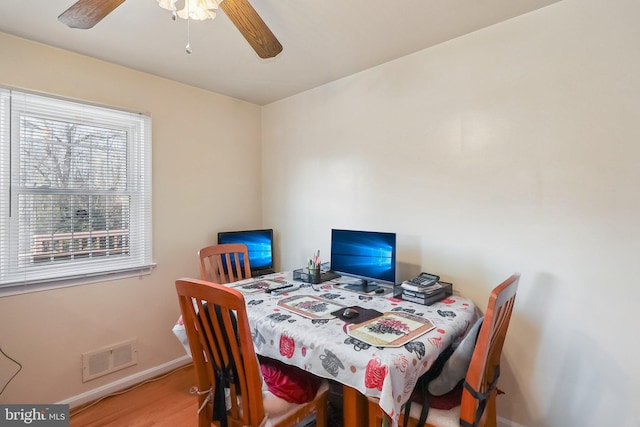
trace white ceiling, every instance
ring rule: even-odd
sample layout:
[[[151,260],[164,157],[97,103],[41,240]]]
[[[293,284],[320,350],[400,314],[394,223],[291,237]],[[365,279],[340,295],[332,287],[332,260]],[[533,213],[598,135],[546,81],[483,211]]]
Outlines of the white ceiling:
[[[273,59],[261,60],[221,10],[214,21],[191,21],[190,38],[193,54],[186,54],[187,25],[185,20],[172,21],[171,13],[157,6],[156,0],[128,0],[90,30],[70,29],[57,20],[57,16],[73,4],[76,0],[0,0],[0,31],[86,55],[261,105],[267,104],[340,78],[548,5],[560,0],[252,0],[252,4],[283,46],[283,52]]]

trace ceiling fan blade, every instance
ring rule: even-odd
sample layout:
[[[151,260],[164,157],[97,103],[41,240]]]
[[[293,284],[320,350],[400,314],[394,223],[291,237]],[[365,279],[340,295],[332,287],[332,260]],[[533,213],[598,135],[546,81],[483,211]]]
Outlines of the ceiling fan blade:
[[[59,16],[58,20],[63,23],[72,28],[87,29],[91,28],[99,22],[126,0],[79,0]]]
[[[224,0],[219,6],[226,14],[256,52],[262,58],[269,58],[274,57],[280,53],[283,49],[280,43],[255,10],[247,0]]]

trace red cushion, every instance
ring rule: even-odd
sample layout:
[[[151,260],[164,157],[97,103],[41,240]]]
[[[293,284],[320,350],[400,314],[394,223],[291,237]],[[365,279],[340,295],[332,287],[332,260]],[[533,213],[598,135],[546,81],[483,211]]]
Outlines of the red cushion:
[[[464,381],[460,381],[451,391],[441,396],[437,396],[429,394],[429,404],[430,408],[448,410],[453,408],[461,404],[461,401]],[[411,401],[423,404],[424,401],[423,394],[421,387],[417,387],[411,395]]]
[[[463,386],[463,381],[461,381],[449,392],[443,395],[439,396],[430,395],[430,407],[438,409],[448,410],[460,405],[462,396]]]
[[[291,403],[295,403],[299,404],[311,401],[316,395],[321,383],[321,379],[310,373],[291,365],[288,365],[270,358],[260,357],[260,367],[265,382],[270,392],[279,397]]]

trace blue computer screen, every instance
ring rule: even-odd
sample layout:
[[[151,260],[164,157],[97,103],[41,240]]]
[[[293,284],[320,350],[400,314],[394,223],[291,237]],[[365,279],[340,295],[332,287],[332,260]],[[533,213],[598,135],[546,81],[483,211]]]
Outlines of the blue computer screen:
[[[331,244],[331,270],[341,274],[357,277],[362,279],[383,282],[389,284],[395,284],[396,270],[396,233],[332,229]]]
[[[247,247],[251,266],[251,270],[257,270],[269,268],[273,268],[273,229],[264,229],[262,230],[232,231],[228,232],[222,232],[218,233],[218,244],[229,243],[244,243]]]

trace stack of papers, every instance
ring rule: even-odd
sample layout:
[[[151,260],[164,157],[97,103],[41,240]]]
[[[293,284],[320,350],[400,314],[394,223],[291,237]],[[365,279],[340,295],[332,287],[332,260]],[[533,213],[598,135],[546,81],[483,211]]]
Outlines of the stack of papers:
[[[439,282],[425,286],[416,284],[408,281],[404,281],[401,285],[402,288],[411,291],[425,294],[429,294],[434,292],[443,287]]]
[[[442,299],[452,294],[453,291],[451,283],[443,282],[439,282],[417,291],[403,287],[402,288],[402,299],[426,305],[429,305]]]

